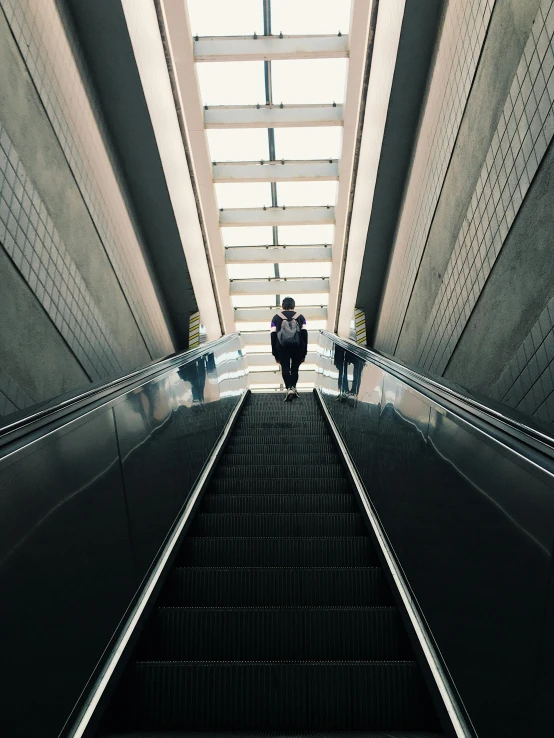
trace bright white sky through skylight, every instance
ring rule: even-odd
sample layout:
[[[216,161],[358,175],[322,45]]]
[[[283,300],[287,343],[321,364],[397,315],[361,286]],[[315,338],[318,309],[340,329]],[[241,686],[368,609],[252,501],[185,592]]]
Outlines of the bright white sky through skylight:
[[[270,63],[271,94],[274,105],[341,105],[345,100],[348,59],[274,60]],[[230,280],[287,278],[287,282],[275,281],[275,293],[267,295],[233,295],[230,300],[234,308],[268,308],[274,306],[276,295],[294,297],[299,308],[303,306],[327,306],[329,293],[303,294],[301,278],[322,279],[322,285],[327,285],[331,272],[331,261],[283,262],[227,264],[227,270]],[[234,62],[200,63],[196,64],[202,104],[209,106],[266,106],[264,62]],[[351,0],[271,0],[271,33],[289,35],[344,34],[349,33]],[[263,0],[187,0],[192,32],[194,36],[260,36],[264,34]],[[338,160],[341,154],[342,126],[274,128],[273,133],[276,161]],[[333,243],[334,225],[280,226],[226,227],[221,229],[222,242],[227,249],[269,245],[306,246]],[[205,131],[211,162],[267,162],[270,158],[270,137],[266,128],[212,129]],[[338,181],[298,181],[278,182],[273,187],[277,205],[290,207],[335,206],[337,199]],[[236,182],[214,184],[218,209],[272,208],[272,186],[269,182]],[[267,323],[249,320],[247,310],[237,323],[240,330],[267,330]],[[266,352],[270,363],[269,344],[262,347],[248,345],[247,353]],[[311,330],[325,327],[325,320],[308,321]],[[268,373],[268,387],[273,387],[279,378]],[[282,258],[284,251],[276,249],[271,257]],[[268,367],[256,366],[255,372]]]

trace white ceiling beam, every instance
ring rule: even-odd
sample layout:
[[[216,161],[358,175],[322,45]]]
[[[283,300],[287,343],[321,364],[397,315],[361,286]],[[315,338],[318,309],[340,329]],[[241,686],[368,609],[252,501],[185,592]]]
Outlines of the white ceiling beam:
[[[263,384],[274,384],[279,385],[282,381],[282,376],[280,371],[277,367],[277,370],[269,371],[259,371],[249,372],[248,377],[250,385]],[[299,383],[315,383],[316,379],[316,374],[315,370],[303,369],[301,365],[299,372]]]
[[[286,161],[258,162],[235,162],[215,163],[212,169],[214,182],[228,183],[241,182],[269,182],[292,181],[332,181],[338,179],[338,160],[296,161]]]
[[[247,356],[249,367],[266,367],[275,372],[276,362],[271,353],[249,353]],[[318,359],[318,354],[315,352],[308,352],[306,355],[305,362],[311,364],[317,363]]]
[[[271,246],[265,247],[230,247],[225,249],[226,264],[267,263],[287,263],[330,262],[332,259],[332,248],[329,246],[321,246],[297,246],[275,247]]]
[[[380,3],[377,18],[361,140],[358,157],[358,171],[350,218],[348,247],[344,267],[343,288],[339,295],[338,315],[332,328],[341,336],[349,336],[351,323],[354,314],[369,225],[390,98],[405,7],[405,0],[390,0],[386,3]]]
[[[264,331],[255,331],[241,332],[241,338],[244,346],[257,346],[268,345],[270,340],[270,334],[268,329]]]
[[[231,280],[230,285],[230,295],[273,295],[287,293],[292,291],[301,294],[321,294],[328,293],[329,287],[329,278],[301,279],[273,279],[249,279]]]
[[[211,262],[214,286],[206,284],[200,291],[196,286],[195,277],[201,257],[187,259],[196,297],[202,316],[202,323],[206,322],[205,311],[201,304],[216,288],[224,332],[229,333],[235,331],[233,308],[230,299],[228,277],[221,232],[219,226],[219,217],[212,177],[212,164],[210,159],[198,80],[193,51],[193,42],[186,2],[182,0],[161,0],[160,4],[174,82],[174,88],[189,149],[189,160],[196,187],[198,198],[197,210],[203,220],[206,246],[202,245],[203,258],[206,259],[206,251]],[[159,26],[153,1],[149,0],[143,4],[148,7],[151,15],[149,22],[160,39]],[[145,15],[134,0],[124,0],[130,17],[141,18]],[[186,171],[186,158],[183,163],[174,157],[169,166],[176,172]],[[176,117],[175,102],[172,115]],[[157,82],[153,79],[154,89]]]
[[[195,37],[194,44],[194,53],[195,61],[200,62],[266,61],[273,60],[339,58],[349,57],[349,48],[348,35],[331,35],[288,36],[282,35],[259,36],[211,37]]]
[[[265,226],[306,225],[333,224],[335,219],[334,206],[306,206],[304,207],[279,207],[257,208],[221,209],[219,220],[221,226]]]
[[[148,109],[173,210],[196,301],[209,339],[214,339],[221,335],[222,330],[212,283],[211,264],[207,256],[201,226],[201,215],[198,211],[176,107],[154,3],[143,3],[139,13],[133,0],[123,0],[122,6],[144,95]],[[208,171],[211,177],[211,164]]]
[[[250,308],[234,308],[235,322],[265,322],[269,325],[275,314],[281,311],[281,307],[271,306],[266,307],[262,306]],[[327,307],[323,306],[297,306],[296,310],[302,314],[308,320],[325,320],[327,317]]]
[[[335,235],[333,247],[333,264],[331,274],[331,285],[328,326],[329,330],[334,331],[343,269],[347,224],[350,210],[352,189],[354,184],[353,175],[359,131],[359,125],[364,92],[364,78],[367,54],[374,30],[370,26],[376,0],[352,0],[350,26],[350,56],[348,66],[344,107],[344,117],[341,156],[339,164],[339,182],[336,206],[336,216]],[[379,13],[384,12],[383,7],[391,3],[380,3]],[[363,170],[358,168],[358,177],[363,177]]]
[[[227,106],[209,106],[204,109],[204,124],[206,129],[258,128],[340,126],[343,122],[343,105],[339,104],[287,105],[282,106],[277,105]]]
[[[254,347],[259,350],[255,353],[262,353],[264,352],[271,355],[270,333],[268,328],[265,330],[241,332],[241,338],[244,346]],[[308,347],[310,351],[316,351],[317,349],[318,331],[314,330],[309,332],[309,343]]]

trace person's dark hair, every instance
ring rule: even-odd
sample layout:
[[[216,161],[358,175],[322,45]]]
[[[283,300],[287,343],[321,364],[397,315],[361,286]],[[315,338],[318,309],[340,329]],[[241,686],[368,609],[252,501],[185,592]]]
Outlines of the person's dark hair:
[[[295,307],[295,300],[291,297],[285,297],[282,301],[282,306],[283,310],[293,310]]]

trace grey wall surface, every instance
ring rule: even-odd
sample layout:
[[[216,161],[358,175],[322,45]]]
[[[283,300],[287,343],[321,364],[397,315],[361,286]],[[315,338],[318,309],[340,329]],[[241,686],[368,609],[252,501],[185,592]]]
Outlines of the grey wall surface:
[[[94,381],[133,369],[174,351],[170,322],[124,186],[110,156],[110,149],[95,112],[54,0],[38,4],[0,0],[0,247],[2,316],[0,327],[0,416]]]
[[[418,140],[396,232],[394,248],[373,346],[406,362],[493,397],[551,424],[554,420],[551,400],[554,351],[550,347],[547,304],[554,294],[554,252],[551,205],[554,200],[554,185],[551,174],[553,154],[549,147],[554,131],[554,49],[554,3],[550,0],[491,2],[450,0],[444,32],[449,30],[448,12],[470,10],[476,22],[486,23],[486,33],[479,34],[473,48],[474,69],[467,87],[467,99],[458,101],[459,121],[451,119],[448,125],[430,124],[434,112],[426,107],[421,128],[428,135]],[[468,67],[459,57],[440,79],[436,73],[430,81],[428,101],[433,95],[433,86],[452,84],[458,64]],[[432,181],[434,196],[427,194],[426,181]],[[439,168],[436,163],[438,149],[445,159]],[[432,147],[428,142],[431,129],[434,133]],[[440,38],[437,63],[441,60]],[[510,391],[517,382],[518,392]]]

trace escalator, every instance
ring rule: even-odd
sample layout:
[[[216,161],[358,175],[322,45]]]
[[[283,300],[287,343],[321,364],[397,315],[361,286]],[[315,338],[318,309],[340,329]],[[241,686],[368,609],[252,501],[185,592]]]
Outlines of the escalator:
[[[359,731],[376,738],[438,735],[440,729],[435,709],[357,500],[314,394],[284,404],[280,395],[250,395],[245,404],[140,637],[118,683],[97,735],[123,738],[217,732],[290,734]]]

